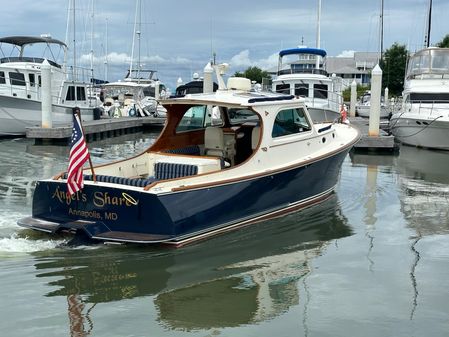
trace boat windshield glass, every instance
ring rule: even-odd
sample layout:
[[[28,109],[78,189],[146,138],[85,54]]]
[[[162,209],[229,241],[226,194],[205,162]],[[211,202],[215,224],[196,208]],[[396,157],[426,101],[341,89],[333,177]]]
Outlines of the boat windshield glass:
[[[249,121],[254,122],[258,122],[259,120],[259,116],[253,111],[249,109],[232,108],[228,108],[227,111],[229,119],[231,125],[237,125],[242,124]]]
[[[429,49],[420,52],[414,55],[410,60],[407,73],[407,76],[414,76],[424,74],[449,74],[449,50],[443,49]]]
[[[310,124],[307,119],[305,115],[304,109],[300,108],[295,108],[293,109],[289,109],[281,110],[276,116],[272,131],[272,138],[295,134],[311,130]]]
[[[188,109],[183,116],[180,122],[176,128],[176,132],[181,132],[204,129],[209,126],[214,125],[223,125],[222,121],[220,117],[220,108],[216,106],[204,105],[196,105],[198,106],[193,106]]]
[[[431,50],[432,60],[432,69],[436,72],[449,73],[449,50],[433,50],[432,52]]]

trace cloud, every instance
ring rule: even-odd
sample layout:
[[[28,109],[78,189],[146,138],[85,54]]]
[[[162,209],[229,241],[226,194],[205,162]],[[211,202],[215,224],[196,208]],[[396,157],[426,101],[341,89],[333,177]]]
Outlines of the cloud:
[[[247,49],[240,52],[232,57],[229,62],[232,68],[237,69],[244,69],[252,66],[256,66],[264,70],[272,68],[276,66],[278,61],[278,54],[276,53],[271,55],[267,58],[263,58],[256,60],[251,60],[250,55],[250,51]]]
[[[145,63],[152,64],[174,64],[181,65],[190,64],[191,60],[182,57],[164,58],[158,55],[153,55],[149,56],[140,56],[140,62],[143,66]],[[126,53],[112,52],[108,54],[108,65],[122,65],[131,63],[131,56]],[[86,63],[90,62],[91,54],[83,54],[80,58],[82,62]],[[106,60],[105,56],[94,56],[94,63],[102,63]]]
[[[347,58],[354,57],[354,55],[355,51],[353,50],[343,50],[340,54],[335,57],[345,57]]]

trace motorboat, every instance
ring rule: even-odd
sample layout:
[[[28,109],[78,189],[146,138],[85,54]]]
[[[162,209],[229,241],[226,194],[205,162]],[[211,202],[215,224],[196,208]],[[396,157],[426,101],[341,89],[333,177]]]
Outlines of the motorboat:
[[[204,81],[199,79],[197,79],[184,84],[177,87],[175,93],[176,96],[183,96],[188,94],[203,93],[204,87]],[[215,91],[218,89],[218,84],[214,83],[213,84],[212,90]]]
[[[340,117],[340,113],[343,102],[341,78],[334,76],[329,77],[325,69],[326,51],[318,48],[311,48],[301,47],[299,48],[287,49],[279,51],[279,56],[277,76],[272,82],[272,90],[279,93],[304,97],[309,112],[313,122],[332,121]]]
[[[112,82],[103,85],[104,111],[111,117],[132,117],[136,116],[141,117],[149,116],[160,117],[165,117],[166,109],[154,98],[154,88],[149,84],[119,81],[121,82]]]
[[[371,104],[371,93],[370,91],[366,91],[359,99],[356,104],[355,107],[356,112],[358,116],[366,118],[369,118],[370,114]],[[381,98],[380,113],[380,118],[384,118],[384,119],[388,118],[390,113],[388,108],[383,98]]]
[[[72,120],[72,109],[76,106],[80,108],[83,120],[94,120],[94,108],[100,104],[99,100],[92,98],[88,90],[91,85],[88,81],[78,81],[75,72],[80,69],[71,68],[71,72],[67,72],[66,61],[67,47],[65,43],[49,36],[10,36],[0,38],[0,52],[2,56],[0,60],[0,136],[25,135],[26,127],[41,126],[42,122],[42,97],[43,93],[42,86],[41,67],[46,59],[51,69],[52,122],[53,126],[68,125]],[[39,57],[27,51],[39,52]],[[57,57],[62,54],[62,63]]]
[[[161,101],[167,110],[167,121],[159,137],[151,147],[144,152],[131,158],[94,167],[95,177],[85,168],[83,189],[68,198],[66,173],[62,172],[51,178],[37,181],[33,199],[32,216],[19,220],[18,225],[53,234],[64,231],[81,233],[90,239],[99,241],[183,245],[320,202],[331,195],[338,181],[342,163],[350,149],[360,139],[359,131],[351,125],[336,123],[313,123],[303,98],[276,93],[251,91],[251,80],[231,77],[225,86],[223,79],[219,80],[219,89],[212,93],[191,94]],[[219,111],[220,116],[213,118],[212,109]]]
[[[397,140],[405,144],[421,147],[445,150],[449,150],[449,48],[442,48],[431,47],[418,51],[409,58],[404,84],[403,101],[401,109],[391,117],[390,124],[390,130]]]

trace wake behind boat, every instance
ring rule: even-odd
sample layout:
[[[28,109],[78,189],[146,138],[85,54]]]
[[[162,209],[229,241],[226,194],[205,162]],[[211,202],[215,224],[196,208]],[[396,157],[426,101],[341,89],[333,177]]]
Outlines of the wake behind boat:
[[[314,204],[328,197],[337,184],[342,163],[348,152],[359,137],[359,131],[348,124],[313,123],[303,100],[290,95],[270,93],[252,92],[250,80],[240,78],[229,78],[227,87],[210,94],[192,94],[162,101],[167,110],[167,122],[157,141],[145,152],[132,158],[95,167],[96,182],[85,168],[85,184],[83,189],[68,198],[65,174],[37,182],[33,199],[32,216],[18,221],[19,225],[50,233],[63,231],[82,232],[92,239],[102,241],[145,243],[167,243],[179,246],[223,232],[239,228],[250,223]],[[219,112],[220,118],[213,119],[212,109]]]

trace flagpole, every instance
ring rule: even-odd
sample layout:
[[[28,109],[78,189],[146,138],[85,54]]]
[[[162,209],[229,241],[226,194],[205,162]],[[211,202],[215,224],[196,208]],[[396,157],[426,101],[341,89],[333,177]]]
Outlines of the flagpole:
[[[73,107],[73,114],[76,114],[78,117],[81,128],[83,135],[84,138],[85,136],[85,134],[84,129],[82,123],[80,109],[79,107],[75,107],[74,109]],[[96,177],[93,166],[91,158],[91,157],[89,154],[88,161],[89,159],[89,164],[92,175],[92,179],[95,183],[96,181]],[[86,142],[86,147],[87,145],[87,140]]]

